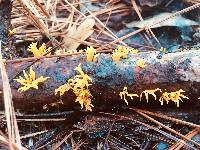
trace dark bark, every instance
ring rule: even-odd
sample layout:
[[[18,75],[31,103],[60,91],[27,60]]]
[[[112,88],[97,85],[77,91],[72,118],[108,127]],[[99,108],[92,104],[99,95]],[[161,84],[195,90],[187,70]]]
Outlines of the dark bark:
[[[50,58],[42,59],[34,64],[33,67],[38,77],[42,75],[50,78],[44,84],[39,87],[39,90],[32,89],[23,93],[19,93],[17,90],[20,85],[12,79],[19,76],[15,76],[24,69],[31,65],[31,61],[27,62],[27,61],[15,63],[7,63],[6,67],[10,81],[13,95],[14,105],[18,108],[25,108],[28,106],[39,106],[53,102],[54,102],[60,98],[54,95],[54,90],[64,83],[70,78],[77,74],[74,69],[80,62],[85,73],[86,73],[92,77],[93,82],[90,88],[94,100],[93,101],[94,106],[112,104],[110,103],[122,102],[125,104],[119,97],[119,92],[122,91],[124,86],[128,86],[128,92],[140,94],[143,90],[159,88],[165,91],[170,92],[182,89],[186,91],[184,94],[190,98],[190,100],[185,100],[187,104],[191,102],[193,106],[197,99],[200,95],[199,90],[200,92],[200,51],[196,50],[197,51],[190,51],[164,55],[162,59],[158,59],[159,52],[154,52],[140,53],[129,57],[118,62],[113,62],[110,54],[100,54],[98,57],[97,62],[85,62],[85,55],[73,56],[68,56],[64,58]],[[62,99],[66,106],[71,106],[75,104],[75,95],[71,92],[67,92]],[[135,64],[136,60],[143,58],[146,62],[146,67],[142,69]],[[141,103],[138,99],[135,103]],[[0,106],[2,106],[2,99],[0,102]],[[157,103],[154,99],[152,103]],[[29,71],[29,67],[26,71],[27,72]]]

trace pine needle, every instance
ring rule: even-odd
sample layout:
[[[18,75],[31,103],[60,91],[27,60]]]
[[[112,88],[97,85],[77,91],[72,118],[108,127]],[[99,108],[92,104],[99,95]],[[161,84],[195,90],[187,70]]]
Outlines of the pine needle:
[[[1,74],[3,85],[3,95],[4,101],[5,113],[7,124],[8,133],[9,141],[9,146],[11,150],[12,150],[16,149],[14,148],[12,143],[16,143],[16,147],[17,146],[19,150],[23,149],[22,148],[19,132],[17,123],[15,113],[13,104],[12,99],[11,89],[10,86],[8,78],[2,56],[1,49],[1,40],[0,43],[0,60]]]

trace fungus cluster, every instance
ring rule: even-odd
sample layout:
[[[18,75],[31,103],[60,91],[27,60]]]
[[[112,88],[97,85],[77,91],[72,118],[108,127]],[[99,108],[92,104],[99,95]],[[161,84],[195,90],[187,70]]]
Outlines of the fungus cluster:
[[[181,89],[177,91],[173,92],[163,92],[162,94],[162,90],[158,88],[157,88],[153,90],[145,90],[139,95],[141,96],[139,96],[136,94],[131,94],[127,92],[127,87],[124,87],[123,91],[119,93],[119,95],[126,103],[128,106],[128,100],[127,102],[126,96],[131,97],[129,98],[133,99],[133,96],[139,97],[140,97],[140,102],[144,94],[148,104],[149,99],[149,95],[152,95],[156,101],[157,99],[156,92],[160,92],[161,94],[161,98],[160,96],[159,101],[161,104],[162,105],[164,104],[164,100],[165,102],[166,100],[167,104],[171,101],[175,103],[177,106],[177,107],[181,106],[179,105],[180,101],[183,101],[182,98],[186,99],[190,99],[188,97],[181,93],[184,93],[185,91]]]

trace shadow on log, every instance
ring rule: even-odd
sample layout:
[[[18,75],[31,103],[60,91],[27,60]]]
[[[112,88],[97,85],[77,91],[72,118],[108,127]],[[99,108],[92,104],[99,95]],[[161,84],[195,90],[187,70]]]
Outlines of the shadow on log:
[[[53,102],[58,101],[60,98],[54,94],[54,90],[78,73],[73,69],[81,63],[84,72],[91,76],[93,82],[90,89],[93,96],[92,104],[94,105],[94,109],[98,106],[118,104],[122,103],[125,107],[124,101],[120,99],[119,92],[122,91],[124,86],[128,86],[128,92],[140,94],[143,90],[159,88],[163,91],[171,92],[181,89],[185,91],[184,95],[188,96],[191,100],[184,100],[185,105],[190,104],[197,108],[199,103],[197,99],[200,95],[199,93],[200,89],[200,50],[187,51],[183,52],[166,54],[160,59],[157,58],[160,52],[148,52],[131,55],[126,59],[117,62],[113,61],[110,54],[100,54],[98,57],[96,62],[86,62],[86,59],[84,55],[68,56],[61,58],[57,57],[53,58],[44,58],[33,64],[33,68],[35,71],[37,76],[42,76],[51,77],[42,85],[40,85],[39,90],[32,89],[26,92],[20,93],[16,90],[21,86],[12,79],[21,71],[28,67],[27,71],[29,70],[29,66],[34,62],[30,61],[24,61],[12,63],[12,62],[6,64],[6,67],[10,81],[13,97],[15,108],[25,109],[29,107],[36,107]],[[62,99],[65,106],[70,107],[75,106],[75,95],[71,92],[67,92]],[[146,66],[145,68],[141,68],[136,65],[136,62],[140,59],[144,59]],[[150,106],[150,103],[156,103],[160,105],[158,101],[153,100],[146,104],[146,100],[144,100],[145,104]],[[140,103],[139,98],[135,100],[130,100],[133,104]],[[0,103],[1,109],[3,105],[1,98]],[[175,104],[172,105],[176,108]],[[182,107],[183,103],[180,104]],[[80,107],[79,104],[76,105]]]

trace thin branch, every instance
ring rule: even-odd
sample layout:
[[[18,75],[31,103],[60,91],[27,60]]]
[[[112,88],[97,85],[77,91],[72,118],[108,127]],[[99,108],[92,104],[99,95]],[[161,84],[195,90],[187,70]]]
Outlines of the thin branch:
[[[184,135],[181,134],[173,129],[170,128],[161,123],[147,115],[139,111],[135,110],[134,111],[148,119],[153,122],[167,130],[179,136],[185,140],[187,140],[191,142],[200,148],[200,144],[192,140]]]
[[[177,123],[190,126],[190,127],[199,128],[200,128],[200,125],[199,125],[189,122],[177,119],[177,118],[170,117],[166,115],[152,112],[145,110],[132,108],[128,108],[128,109],[142,112],[150,115],[158,117],[164,119],[172,121],[176,123]]]

